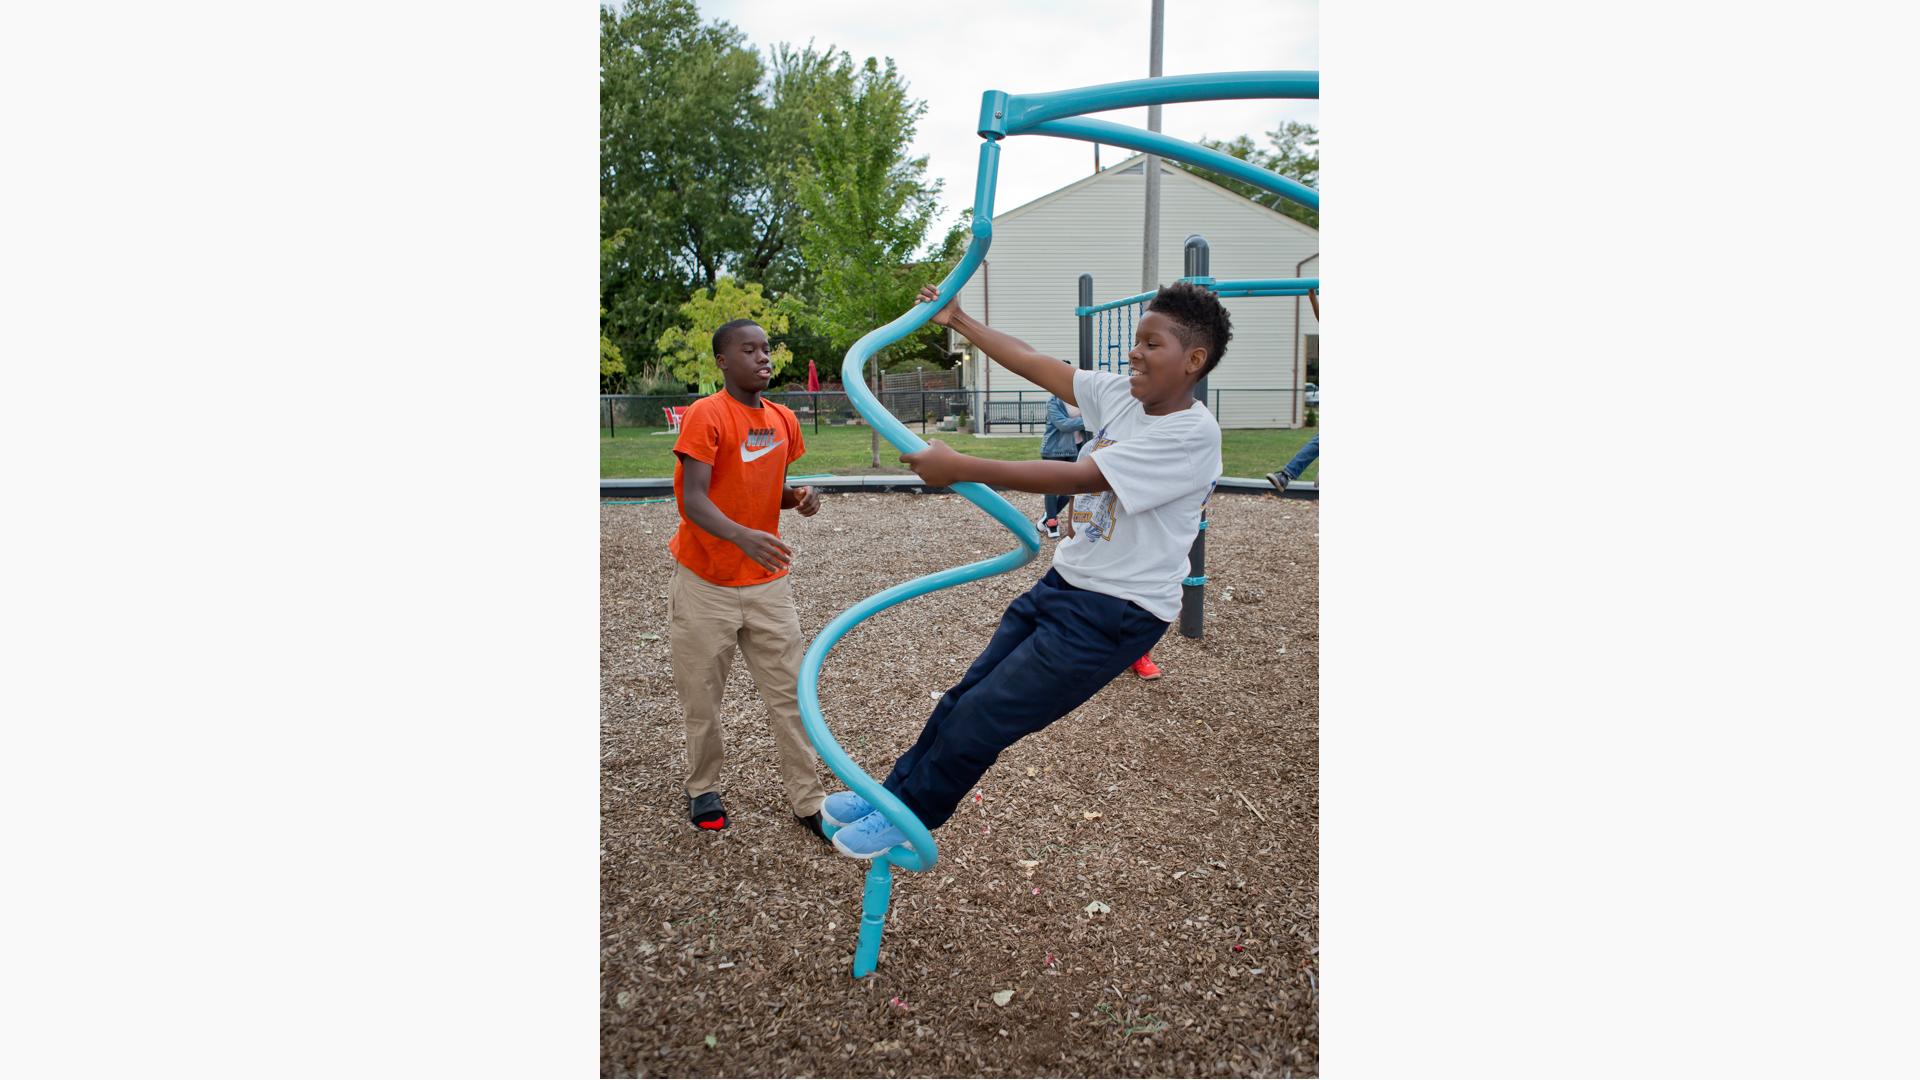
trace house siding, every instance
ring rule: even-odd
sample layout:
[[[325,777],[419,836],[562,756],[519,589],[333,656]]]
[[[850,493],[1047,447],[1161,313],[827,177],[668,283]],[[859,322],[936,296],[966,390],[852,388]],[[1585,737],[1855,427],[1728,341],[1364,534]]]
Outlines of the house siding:
[[[995,217],[993,243],[984,266],[961,291],[961,303],[970,313],[1052,355],[1073,363],[1078,356],[1078,275],[1092,273],[1095,303],[1141,292],[1140,239],[1144,221],[1144,175],[1134,158],[1085,181]],[[1161,194],[1160,283],[1181,277],[1184,240],[1191,234],[1203,235],[1210,245],[1211,273],[1216,279],[1294,277],[1297,264],[1318,252],[1318,232],[1171,166],[1164,166]],[[1304,297],[1226,298],[1235,331],[1224,358],[1209,378],[1209,407],[1218,404],[1219,420],[1226,427],[1293,427],[1304,418],[1295,367],[1304,368],[1304,334],[1318,334],[1317,321]],[[990,390],[995,399],[1038,388],[973,351],[967,374],[969,389]],[[1318,276],[1316,259],[1302,276]]]

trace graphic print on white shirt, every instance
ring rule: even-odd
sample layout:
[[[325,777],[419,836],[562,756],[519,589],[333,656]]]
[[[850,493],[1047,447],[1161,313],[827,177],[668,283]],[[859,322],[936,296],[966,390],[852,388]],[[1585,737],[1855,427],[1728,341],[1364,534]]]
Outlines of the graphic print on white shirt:
[[[1069,537],[1080,530],[1075,527],[1083,525],[1088,541],[1111,541],[1116,515],[1117,497],[1113,491],[1082,493],[1074,496],[1069,521]],[[1102,428],[1092,441],[1092,450],[1098,450],[1114,444],[1115,440],[1106,437],[1106,429]]]
[[[1209,411],[1198,401],[1180,412],[1148,417],[1141,402],[1132,396],[1126,376],[1083,369],[1074,374],[1074,396],[1095,435],[1081,451],[1080,460],[1094,459],[1111,491],[1076,496],[1069,519],[1074,534],[1055,548],[1053,566],[1069,584],[1130,601],[1168,623],[1179,615],[1182,582],[1189,572],[1188,552],[1198,532],[1202,511],[1221,472],[1220,429]]]

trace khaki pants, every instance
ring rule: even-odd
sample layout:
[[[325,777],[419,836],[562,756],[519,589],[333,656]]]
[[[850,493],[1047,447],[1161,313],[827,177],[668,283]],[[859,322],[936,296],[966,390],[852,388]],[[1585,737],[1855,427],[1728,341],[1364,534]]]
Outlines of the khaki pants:
[[[788,802],[794,814],[805,817],[817,812],[826,794],[819,775],[818,759],[806,737],[797,702],[797,680],[803,655],[802,637],[788,575],[757,586],[729,587],[711,584],[676,562],[670,589],[670,639],[675,681],[685,715],[688,761],[687,794],[694,797],[720,789],[724,754],[720,707],[736,647],[743,656],[769,713]]]

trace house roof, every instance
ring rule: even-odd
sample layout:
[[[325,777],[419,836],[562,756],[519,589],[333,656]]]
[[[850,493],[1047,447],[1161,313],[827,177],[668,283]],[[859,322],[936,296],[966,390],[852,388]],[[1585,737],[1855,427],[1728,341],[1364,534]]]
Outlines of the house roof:
[[[1095,184],[1103,182],[1114,176],[1124,174],[1141,164],[1146,154],[1135,154],[1115,164],[1019,206],[995,215],[993,221],[997,225],[1013,219]],[[1308,234],[1317,235],[1317,229],[1287,215],[1202,178],[1161,158],[1159,162],[1163,176],[1179,177],[1181,182],[1196,185],[1218,197],[1266,215]]]

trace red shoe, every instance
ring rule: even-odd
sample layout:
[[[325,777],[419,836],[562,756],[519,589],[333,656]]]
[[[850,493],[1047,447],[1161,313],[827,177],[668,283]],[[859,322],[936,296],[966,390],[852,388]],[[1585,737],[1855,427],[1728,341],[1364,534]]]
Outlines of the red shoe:
[[[1149,654],[1143,656],[1131,665],[1131,670],[1144,680],[1152,680],[1159,679],[1162,675],[1162,671],[1154,662]]]

